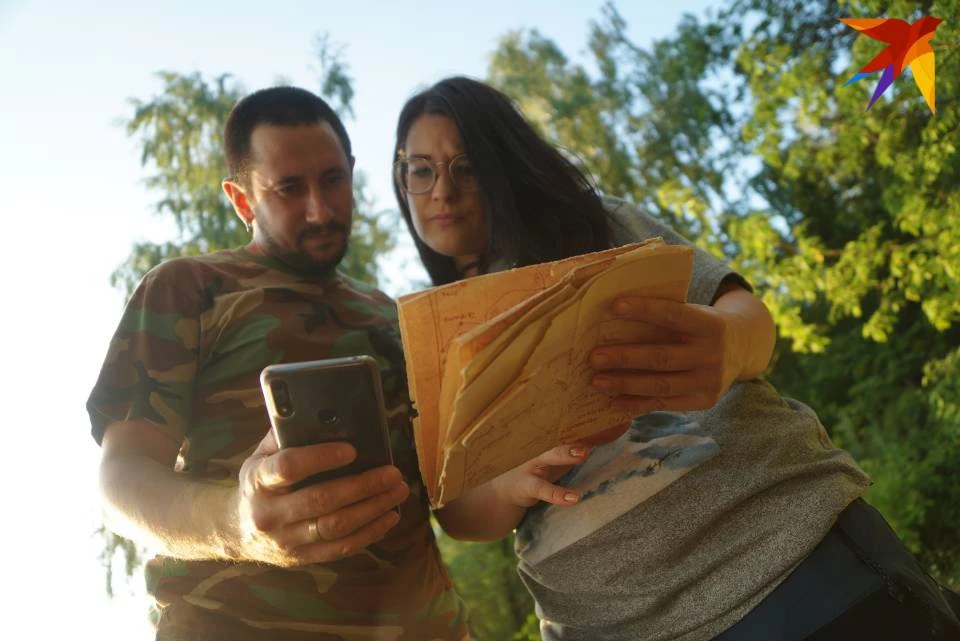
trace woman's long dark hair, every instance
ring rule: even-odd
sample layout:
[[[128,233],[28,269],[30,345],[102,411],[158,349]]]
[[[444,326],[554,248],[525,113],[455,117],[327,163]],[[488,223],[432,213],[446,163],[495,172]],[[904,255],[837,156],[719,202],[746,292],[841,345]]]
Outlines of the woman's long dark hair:
[[[596,189],[587,177],[551,145],[540,138],[507,96],[485,84],[465,77],[450,77],[415,95],[406,102],[398,119],[395,155],[404,149],[409,131],[415,120],[423,114],[445,114],[453,119],[480,186],[480,194],[487,216],[488,250],[481,263],[481,273],[494,260],[517,266],[536,264],[609,248],[615,223],[605,209]],[[426,268],[435,286],[461,279],[452,259],[430,249],[419,237],[412,224],[411,213],[401,187],[395,180],[394,189],[398,205]]]

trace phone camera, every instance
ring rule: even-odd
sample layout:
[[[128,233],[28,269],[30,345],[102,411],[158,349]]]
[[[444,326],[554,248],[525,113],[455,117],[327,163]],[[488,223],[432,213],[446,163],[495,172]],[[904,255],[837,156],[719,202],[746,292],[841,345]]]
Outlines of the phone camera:
[[[340,417],[335,410],[327,409],[322,409],[318,411],[317,417],[320,423],[326,425],[337,425],[340,421]]]
[[[288,417],[293,414],[293,410],[291,402],[289,390],[285,382],[281,380],[273,380],[270,384],[271,391],[273,396],[274,405],[279,416],[284,417]]]

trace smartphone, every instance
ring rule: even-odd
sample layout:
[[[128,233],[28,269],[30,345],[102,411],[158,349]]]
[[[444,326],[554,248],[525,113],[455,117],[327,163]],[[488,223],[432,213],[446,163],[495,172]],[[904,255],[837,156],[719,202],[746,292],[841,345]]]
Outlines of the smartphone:
[[[313,475],[297,484],[294,488],[361,472],[393,463],[379,367],[375,359],[366,355],[341,358],[271,365],[261,370],[260,381],[272,428],[279,446],[283,448],[338,441],[350,442],[357,451],[356,459],[346,466]]]

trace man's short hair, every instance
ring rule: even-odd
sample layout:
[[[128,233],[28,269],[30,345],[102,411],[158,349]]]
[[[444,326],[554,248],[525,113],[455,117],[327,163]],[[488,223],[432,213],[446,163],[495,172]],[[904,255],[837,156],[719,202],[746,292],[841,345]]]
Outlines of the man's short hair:
[[[233,108],[226,122],[223,135],[225,156],[231,179],[241,182],[246,180],[250,162],[252,132],[260,124],[291,126],[312,124],[324,121],[329,123],[338,137],[348,158],[352,156],[350,139],[339,117],[326,101],[309,91],[293,86],[278,86],[260,90],[245,96]]]

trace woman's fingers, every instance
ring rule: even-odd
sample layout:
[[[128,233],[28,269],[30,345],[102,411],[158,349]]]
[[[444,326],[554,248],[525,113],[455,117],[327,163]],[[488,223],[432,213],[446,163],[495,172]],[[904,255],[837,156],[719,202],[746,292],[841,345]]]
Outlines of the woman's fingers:
[[[664,373],[656,372],[651,373],[638,371],[608,372],[595,375],[592,380],[593,386],[613,396],[620,395],[669,398],[692,395],[700,395],[711,396],[719,393],[722,384],[719,370],[705,370],[701,372]]]
[[[598,370],[619,370],[623,369],[668,372],[685,371],[711,364],[719,358],[717,349],[705,351],[697,344],[658,343],[656,344],[628,344],[606,345],[592,350],[589,360],[590,366]]]

